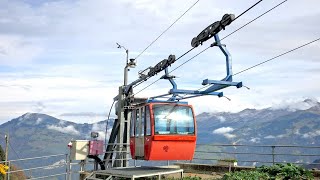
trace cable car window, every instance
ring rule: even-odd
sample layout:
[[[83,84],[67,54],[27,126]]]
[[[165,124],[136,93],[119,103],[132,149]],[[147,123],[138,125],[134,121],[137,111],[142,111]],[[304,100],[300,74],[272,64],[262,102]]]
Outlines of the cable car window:
[[[155,134],[176,134],[180,135],[193,134],[195,133],[194,122],[193,115],[191,107],[178,105],[174,104],[176,105],[154,105],[153,108],[154,117],[155,125]]]
[[[140,123],[139,124],[140,118],[139,109],[136,109],[135,124],[135,136],[138,137],[139,137],[140,133],[139,127]]]
[[[132,111],[131,114],[131,119],[130,124],[131,122],[130,127],[131,127],[130,130],[130,137],[134,137],[134,126],[135,128],[134,124],[135,120],[135,116],[133,115],[135,115],[135,111]]]
[[[145,133],[146,136],[150,136],[151,134],[150,119],[150,113],[149,106],[146,106],[146,110],[145,125],[146,125],[145,128],[146,128]]]
[[[144,126],[145,122],[144,124],[145,120],[145,112],[144,111],[145,107],[144,107],[142,108],[141,109],[141,119],[140,128],[141,132],[140,130],[140,136],[144,136],[144,128],[145,124]]]

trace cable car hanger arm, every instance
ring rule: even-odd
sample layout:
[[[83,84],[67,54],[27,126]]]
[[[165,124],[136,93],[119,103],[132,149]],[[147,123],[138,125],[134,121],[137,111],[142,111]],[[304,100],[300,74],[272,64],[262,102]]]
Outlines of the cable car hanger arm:
[[[178,89],[176,84],[174,80],[175,76],[169,75],[168,70],[168,66],[165,70],[165,75],[162,76],[161,79],[165,79],[169,80],[173,88],[169,90],[168,94],[159,95],[159,96],[152,97],[152,99],[164,97],[171,95],[173,96],[168,99],[168,101],[176,101],[184,99],[196,97],[206,95],[214,95],[219,97],[223,97],[223,92],[215,92],[217,91],[225,88],[231,86],[236,86],[237,88],[241,88],[242,86],[242,82],[233,82],[232,79],[232,60],[231,55],[227,50],[225,45],[221,44],[220,39],[218,33],[213,35],[215,40],[215,41],[211,46],[211,47],[216,46],[218,46],[221,51],[222,51],[226,58],[226,73],[227,71],[226,77],[219,81],[220,80],[213,80],[207,79],[203,80],[202,85],[211,85],[206,89],[202,91],[196,90],[188,90]],[[176,97],[181,94],[191,95],[192,96],[182,97]]]
[[[170,76],[168,72],[168,67],[172,65],[176,60],[175,55],[170,55],[167,60],[166,58],[153,67],[150,67],[142,71],[143,72],[149,70],[149,72],[145,74],[143,73],[139,73],[139,78],[128,85],[124,87],[124,94],[128,97],[132,93],[134,85],[139,84],[162,71],[165,70],[165,75],[160,78],[169,80],[173,87],[170,89],[169,93],[154,97],[151,99],[164,97],[168,95],[168,94],[173,96],[168,99],[168,101],[174,101],[189,98],[192,96],[186,97],[184,96],[182,97],[178,95],[182,94],[189,95],[193,95],[192,97],[207,95],[214,95],[219,97],[223,97],[223,92],[215,92],[221,89],[231,86],[242,87],[242,82],[232,82],[232,67],[231,56],[224,45],[221,44],[218,33],[222,30],[224,30],[226,26],[230,25],[235,18],[234,14],[226,14],[222,17],[221,21],[217,21],[210,25],[205,29],[197,36],[193,38],[191,42],[191,46],[195,48],[202,44],[206,41],[214,37],[215,41],[211,46],[212,47],[217,45],[226,57],[226,66],[227,76],[220,81],[207,79],[203,80],[202,85],[212,84],[208,88],[202,91],[196,90],[188,90],[178,89],[177,85],[174,81],[174,76]],[[115,97],[114,100],[118,100],[118,97]]]

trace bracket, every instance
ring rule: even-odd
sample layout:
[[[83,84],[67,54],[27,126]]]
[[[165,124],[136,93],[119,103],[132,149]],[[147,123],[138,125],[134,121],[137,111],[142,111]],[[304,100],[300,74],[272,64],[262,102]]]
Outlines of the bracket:
[[[240,88],[243,86],[242,82],[233,82],[232,79],[232,60],[231,55],[226,48],[226,45],[222,44],[221,45],[220,39],[218,34],[219,33],[215,34],[214,35],[215,42],[211,44],[211,47],[215,46],[219,47],[219,48],[225,56],[226,58],[226,77],[225,77],[221,80],[211,80],[207,79],[203,80],[202,85],[210,85],[209,87],[204,90],[200,91],[201,90],[188,90],[178,89],[176,84],[174,80],[175,76],[171,76],[168,71],[168,67],[165,68],[165,75],[162,76],[161,79],[165,79],[169,80],[172,86],[172,87],[167,94],[160,95],[158,96],[152,97],[152,99],[161,98],[165,98],[169,95],[173,95],[166,101],[179,101],[179,100],[191,98],[206,95],[212,95],[220,97],[223,97],[223,92],[217,92],[217,91],[225,88],[230,86],[234,86],[238,88]],[[182,94],[186,95],[184,96],[178,96]]]

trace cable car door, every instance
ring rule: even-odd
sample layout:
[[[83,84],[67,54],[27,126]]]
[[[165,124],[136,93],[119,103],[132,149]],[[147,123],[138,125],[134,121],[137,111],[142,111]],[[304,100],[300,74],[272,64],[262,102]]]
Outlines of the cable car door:
[[[145,120],[144,114],[145,108],[143,105],[142,107],[138,107],[136,110],[136,115],[135,132],[135,156],[143,158],[144,156],[144,118]]]

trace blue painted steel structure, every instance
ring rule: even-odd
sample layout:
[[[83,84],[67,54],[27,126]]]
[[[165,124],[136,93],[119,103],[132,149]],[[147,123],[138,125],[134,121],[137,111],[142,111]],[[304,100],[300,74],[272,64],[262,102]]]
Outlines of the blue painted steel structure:
[[[168,66],[165,70],[165,75],[162,76],[161,79],[168,79],[172,86],[172,89],[169,90],[169,93],[157,96],[150,98],[151,100],[155,100],[159,98],[168,98],[168,100],[161,101],[163,102],[177,102],[183,99],[185,99],[197,97],[205,95],[212,95],[220,97],[223,97],[223,92],[216,92],[218,91],[225,88],[230,86],[234,86],[238,88],[242,88],[242,82],[233,82],[232,79],[232,60],[231,55],[228,50],[227,50],[225,45],[221,44],[220,39],[218,33],[214,35],[215,42],[211,45],[211,47],[216,46],[222,51],[226,58],[226,77],[221,80],[213,80],[207,79],[203,80],[202,85],[211,85],[204,90],[190,90],[178,89],[177,85],[173,79],[176,77],[169,75]],[[185,96],[180,96],[183,94]],[[170,96],[171,94],[171,97],[167,97]]]

